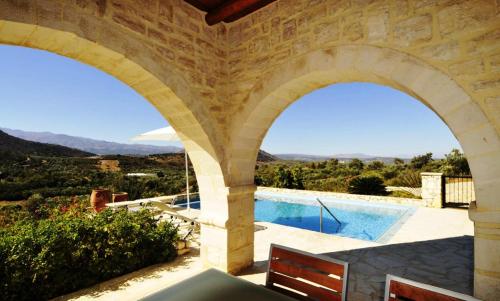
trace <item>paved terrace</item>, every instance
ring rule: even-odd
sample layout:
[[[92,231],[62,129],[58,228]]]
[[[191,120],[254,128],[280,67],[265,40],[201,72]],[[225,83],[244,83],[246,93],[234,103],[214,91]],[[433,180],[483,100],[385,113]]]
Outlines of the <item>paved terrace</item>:
[[[321,253],[350,262],[350,271],[348,300],[382,300],[386,272],[461,292],[471,294],[473,279],[473,223],[468,219],[466,210],[450,209],[419,208],[387,243],[382,244],[330,235],[263,222],[256,223],[254,266],[240,273],[240,277],[261,285],[265,282],[265,272],[270,243],[276,243],[316,253]],[[190,254],[177,258],[174,262],[150,267],[56,299],[61,300],[135,300],[185,279],[203,270],[198,248],[194,248]]]

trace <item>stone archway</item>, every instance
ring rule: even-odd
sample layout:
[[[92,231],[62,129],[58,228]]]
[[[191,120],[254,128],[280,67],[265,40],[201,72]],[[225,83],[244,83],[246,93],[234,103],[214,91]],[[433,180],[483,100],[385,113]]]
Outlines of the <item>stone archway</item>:
[[[188,152],[195,171],[202,201],[208,199],[213,203],[227,203],[225,197],[225,179],[220,166],[221,146],[216,142],[218,138],[217,130],[209,112],[202,102],[196,101],[202,98],[197,90],[185,80],[181,72],[176,72],[176,67],[170,68],[158,64],[151,65],[158,73],[154,74],[132,59],[128,53],[132,46],[124,42],[124,53],[117,52],[98,43],[83,38],[76,34],[37,25],[0,20],[0,44],[6,44],[41,49],[71,58],[99,69],[117,78],[136,91],[152,104],[168,121],[175,128]],[[224,262],[210,263],[225,270]],[[149,58],[146,54],[147,63],[152,63],[155,57],[153,53]],[[127,37],[123,36],[123,40],[127,41]],[[205,259],[209,254],[203,254]],[[134,45],[141,48],[141,44]]]
[[[169,122],[177,131],[191,158],[197,176],[200,180],[200,191],[210,191],[213,183],[210,179],[210,185],[204,185],[203,177],[212,177],[218,174],[223,181],[221,170],[218,166],[218,154],[213,142],[214,135],[210,133],[211,125],[207,111],[202,105],[193,105],[189,103],[198,98],[197,92],[189,88],[189,84],[181,76],[173,74],[166,74],[163,81],[124,55],[71,33],[34,25],[0,20],[0,43],[42,49],[74,59],[97,68],[117,78],[135,90],[152,104]]]
[[[404,53],[387,48],[359,45],[347,45],[314,51],[289,61],[275,68],[256,83],[246,99],[247,103],[243,111],[236,116],[232,144],[233,155],[239,164],[233,167],[244,177],[242,181],[253,181],[253,170],[258,151],[265,135],[276,118],[292,103],[302,96],[314,90],[334,83],[363,81],[390,86],[406,93],[418,99],[434,111],[448,126],[461,144],[469,160],[476,187],[477,206],[471,206],[470,216],[476,222],[475,253],[483,255],[475,258],[475,290],[478,296],[491,296],[499,293],[491,289],[491,283],[498,280],[495,275],[499,263],[491,259],[500,253],[500,245],[493,234],[492,225],[495,219],[479,212],[486,211],[499,211],[500,205],[495,196],[500,194],[499,186],[491,185],[500,181],[500,139],[494,127],[474,100],[465,92],[463,88],[445,73],[416,58]]]

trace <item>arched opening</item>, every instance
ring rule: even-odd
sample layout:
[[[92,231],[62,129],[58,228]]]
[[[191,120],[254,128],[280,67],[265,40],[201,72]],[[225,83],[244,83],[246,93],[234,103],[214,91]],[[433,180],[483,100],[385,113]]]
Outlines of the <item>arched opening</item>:
[[[495,153],[499,146],[498,136],[494,128],[479,107],[460,86],[445,74],[408,55],[392,50],[369,46],[345,46],[327,50],[322,50],[310,53],[306,56],[276,68],[273,72],[268,74],[251,91],[246,109],[235,118],[242,126],[235,129],[234,137],[242,137],[234,140],[233,148],[236,156],[243,151],[242,145],[252,145],[253,158],[257,158],[257,153],[264,137],[274,120],[292,103],[300,97],[319,88],[336,83],[349,82],[369,82],[393,87],[421,101],[438,115],[450,129],[462,146],[470,164],[472,174],[477,181],[476,192],[479,205],[491,208],[500,206],[485,189],[490,187],[492,180],[497,181],[496,170],[482,168],[484,161],[490,159],[490,154]],[[253,172],[244,169],[242,176],[253,176]],[[234,166],[239,170],[248,167]]]
[[[92,66],[111,75],[130,87],[152,104],[177,132],[189,154],[199,185],[201,199],[217,202],[226,200],[217,193],[225,187],[225,180],[219,163],[221,154],[217,151],[221,145],[214,144],[217,137],[210,113],[206,110],[204,102],[198,102],[201,97],[196,89],[186,81],[181,73],[176,73],[175,68],[158,67],[154,74],[135,61],[133,55],[120,53],[71,33],[34,25],[5,21],[0,21],[0,43],[44,50],[64,56]],[[48,292],[46,296],[55,297]]]
[[[372,277],[377,271],[359,268],[364,264],[378,266],[382,279],[385,273],[398,273],[402,276],[471,294],[473,274],[472,264],[473,226],[465,210],[429,209],[429,183],[426,172],[440,173],[436,180],[437,188],[441,190],[441,172],[453,175],[450,150],[460,147],[453,135],[439,117],[419,101],[394,89],[380,85],[363,83],[341,83],[318,89],[298,99],[283,111],[266,135],[262,148],[272,156],[259,156],[256,171],[256,184],[260,186],[255,194],[255,223],[267,229],[256,233],[256,261],[264,260],[259,251],[268,241],[301,249],[313,253],[326,253],[330,256],[351,262],[350,294],[361,296],[380,295],[382,291],[366,288],[378,286]],[[410,245],[419,249],[419,253],[429,253],[454,259],[454,266],[441,261],[433,264],[439,270],[456,269],[444,284],[430,273],[420,279],[416,275],[422,266],[428,267],[430,263],[420,259],[418,253],[412,253]],[[468,256],[456,256],[455,251],[462,246]],[[469,196],[462,185],[459,192],[464,199]],[[288,235],[272,235],[273,230]],[[360,280],[371,285],[358,286]],[[371,247],[370,251],[359,251],[364,247]],[[383,258],[385,264],[372,258]],[[439,196],[436,204],[441,207],[441,200]],[[469,171],[458,167],[459,173]],[[436,250],[432,250],[431,244],[438,246]],[[324,209],[317,199],[327,207]],[[372,246],[368,241],[378,243]],[[434,153],[433,159],[428,155]]]
[[[27,174],[13,182],[26,185],[0,186],[0,200],[27,199],[34,194],[40,194],[44,197],[67,196],[90,193],[93,189],[108,187],[113,192],[126,192],[130,200],[186,193],[184,152],[178,137],[171,141],[154,141],[136,142],[131,139],[138,134],[169,125],[165,119],[151,104],[129,87],[110,75],[92,67],[53,53],[25,47],[0,45],[0,58],[5,76],[1,84],[1,130],[9,136],[1,144],[2,150],[16,154],[21,158],[28,154],[33,165],[36,156],[68,159],[62,164],[49,162],[45,165],[31,166],[32,180]],[[36,142],[47,143],[75,149],[74,151],[61,149],[43,151],[42,147],[30,149],[27,143],[16,148],[13,137]],[[197,185],[191,165],[191,193]],[[6,168],[2,168],[2,179],[8,178],[7,167],[17,165],[7,163]],[[74,156],[83,158],[70,160]]]
[[[90,65],[115,77],[133,89],[153,105],[175,129],[189,153],[199,181],[200,177],[212,176],[217,167],[219,158],[211,140],[215,138],[209,115],[201,102],[194,105],[193,101],[199,97],[196,90],[190,88],[188,84],[181,75],[175,74],[175,68],[167,69],[161,69],[161,79],[142,67],[131,59],[126,54],[122,54],[71,33],[34,25],[7,21],[0,21],[0,43],[35,48],[45,50],[74,59],[83,63]],[[205,189],[211,191],[210,185],[200,184],[200,190],[202,194]],[[221,175],[219,180],[223,181]]]
[[[359,45],[353,45],[313,51],[276,67],[270,72],[265,74],[253,88],[246,99],[248,105],[235,117],[234,124],[242,125],[234,127],[232,146],[234,156],[240,159],[234,167],[234,174],[242,177],[242,181],[249,182],[253,181],[253,170],[256,158],[264,137],[273,122],[288,106],[299,98],[315,90],[335,83],[356,82],[368,82],[392,87],[417,99],[434,111],[446,124],[460,143],[469,161],[472,174],[475,180],[475,190],[477,202],[472,204],[468,214],[477,222],[479,218],[485,221],[489,218],[477,211],[495,210],[500,206],[495,197],[498,192],[493,183],[498,183],[500,170],[496,163],[499,156],[500,144],[498,135],[494,127],[477,104],[457,82],[444,72],[414,57],[392,49]],[[488,265],[475,257],[474,289],[476,293],[481,291],[488,278]],[[475,253],[489,253],[487,243],[483,244],[484,235],[478,237],[476,227],[475,246]]]

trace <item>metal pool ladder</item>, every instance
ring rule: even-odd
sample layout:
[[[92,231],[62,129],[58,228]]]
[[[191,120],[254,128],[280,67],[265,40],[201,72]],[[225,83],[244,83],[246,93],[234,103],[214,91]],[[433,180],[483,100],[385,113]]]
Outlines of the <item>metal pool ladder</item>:
[[[317,201],[320,205],[320,231],[322,234],[323,230],[323,208],[327,211],[332,218],[339,224],[339,229],[341,225],[340,219],[339,221],[334,215],[324,204],[319,198],[316,198]]]

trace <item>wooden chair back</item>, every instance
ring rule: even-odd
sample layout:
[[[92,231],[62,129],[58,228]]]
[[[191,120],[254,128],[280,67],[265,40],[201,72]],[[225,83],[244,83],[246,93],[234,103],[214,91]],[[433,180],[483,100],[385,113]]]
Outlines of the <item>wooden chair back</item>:
[[[384,301],[394,301],[398,300],[409,301],[478,301],[480,300],[471,296],[459,293],[433,286],[425,284],[388,274],[386,278],[385,296]]]
[[[347,292],[348,268],[348,263],[328,257],[314,254],[278,245],[271,244],[266,282],[266,287],[300,300],[311,301],[345,301]]]

